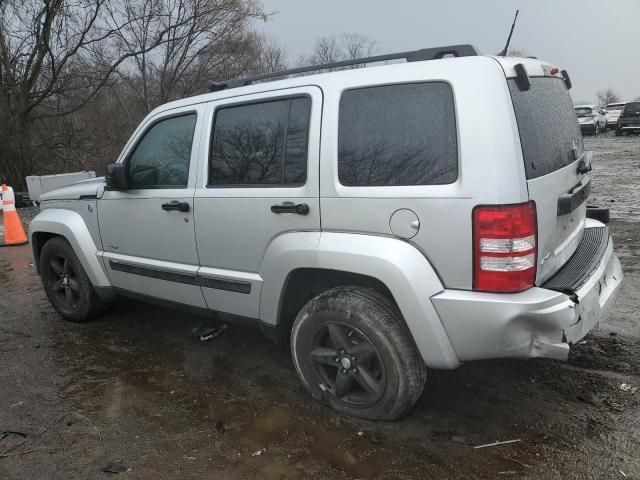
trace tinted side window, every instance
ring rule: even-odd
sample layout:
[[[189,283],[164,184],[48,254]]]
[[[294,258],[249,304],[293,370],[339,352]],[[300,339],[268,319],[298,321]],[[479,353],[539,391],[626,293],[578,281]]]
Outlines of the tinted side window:
[[[393,85],[355,89],[344,92],[340,101],[338,167],[340,183],[346,186],[396,186],[450,184],[457,179],[457,140],[453,96],[450,85],[440,82]]]
[[[571,98],[562,79],[550,77],[530,77],[531,87],[528,91],[521,91],[513,79],[508,80],[510,90],[519,131],[525,165],[526,179],[533,179],[553,172],[575,161],[573,148],[575,147],[579,156],[584,150],[583,142],[576,116],[581,114],[573,106]]]
[[[194,131],[196,120],[196,113],[161,120],[151,127],[143,136],[126,162],[126,168],[129,188],[183,188],[187,186]]]
[[[640,115],[640,102],[630,102],[625,105],[624,110],[624,116],[635,116]]]
[[[308,141],[311,101],[307,96],[221,108],[217,111],[215,117],[210,156],[209,185],[300,185],[306,182]]]

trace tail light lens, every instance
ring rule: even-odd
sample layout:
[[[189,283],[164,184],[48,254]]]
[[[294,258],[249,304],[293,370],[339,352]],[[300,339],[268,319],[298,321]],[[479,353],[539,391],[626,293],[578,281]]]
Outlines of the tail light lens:
[[[497,292],[520,292],[535,285],[537,250],[537,223],[535,203],[531,201],[523,204],[476,206],[473,211],[473,288],[478,291]]]

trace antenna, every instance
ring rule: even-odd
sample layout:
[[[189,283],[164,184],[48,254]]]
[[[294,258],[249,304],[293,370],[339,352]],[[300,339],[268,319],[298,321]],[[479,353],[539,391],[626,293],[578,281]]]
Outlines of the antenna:
[[[512,36],[515,26],[519,10],[516,10],[515,16],[514,19],[506,44],[504,48],[498,55],[499,56],[503,56],[503,57],[507,55],[508,49]]]

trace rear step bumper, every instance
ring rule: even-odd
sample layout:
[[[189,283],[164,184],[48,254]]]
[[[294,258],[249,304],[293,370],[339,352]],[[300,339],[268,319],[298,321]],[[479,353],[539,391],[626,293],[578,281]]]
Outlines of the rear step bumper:
[[[591,228],[586,228],[583,240],[573,256],[559,272],[541,287],[534,287],[524,292],[513,294],[498,294],[452,290],[446,290],[432,297],[432,301],[460,361],[468,361],[495,358],[530,358],[541,357],[565,360],[568,356],[570,344],[577,342],[599,323],[605,321],[619,292],[623,276],[620,263],[613,251],[613,244],[607,229],[601,223],[590,220]]]

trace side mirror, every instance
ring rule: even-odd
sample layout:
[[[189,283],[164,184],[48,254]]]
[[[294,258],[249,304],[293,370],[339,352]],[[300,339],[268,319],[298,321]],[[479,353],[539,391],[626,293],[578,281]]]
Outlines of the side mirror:
[[[127,184],[125,166],[123,163],[117,163],[113,164],[109,164],[107,167],[106,178],[106,185],[105,189],[108,190],[122,191],[127,190]]]

